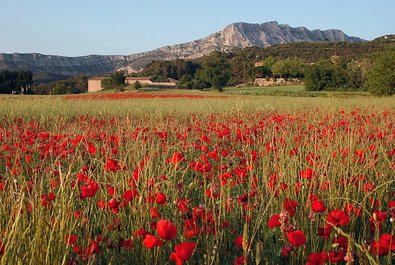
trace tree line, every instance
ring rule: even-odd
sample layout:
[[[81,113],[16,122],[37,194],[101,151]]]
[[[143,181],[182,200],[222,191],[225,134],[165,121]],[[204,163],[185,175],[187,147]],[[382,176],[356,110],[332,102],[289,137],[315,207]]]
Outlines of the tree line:
[[[364,56],[354,56],[354,58],[338,56],[325,57],[317,61],[310,62],[300,57],[275,57],[271,55],[261,60],[257,60],[258,54],[249,54],[252,49],[248,48],[229,53],[225,53],[216,51],[206,56],[195,60],[153,61],[145,67],[141,75],[155,76],[178,79],[180,88],[194,89],[215,88],[221,91],[227,86],[232,86],[242,83],[252,83],[256,77],[267,78],[298,78],[304,82],[306,90],[311,91],[334,90],[366,90],[376,95],[389,95],[395,93],[394,75],[395,71],[395,48],[388,47],[381,51],[368,53]],[[259,66],[255,67],[254,62],[260,62]]]
[[[322,60],[306,68],[304,80],[306,90],[310,91],[333,90],[366,90],[375,95],[382,96],[395,94],[395,49],[389,49],[383,52],[376,52],[365,58],[359,61],[353,60],[349,62],[338,60],[333,61],[327,60]]]
[[[20,70],[13,71],[5,70],[0,71],[0,94],[33,94],[42,95],[71,94],[82,93],[87,92],[88,84],[88,77],[83,75],[71,77],[67,79],[49,83],[34,84],[33,78],[34,74],[30,71]]]
[[[0,72],[0,93],[2,94],[23,93],[27,94],[31,93],[31,89],[33,82],[33,73],[30,71],[19,70],[15,71],[4,70]]]
[[[82,75],[71,77],[65,80],[62,80],[49,83],[37,84],[33,86],[31,90],[33,94],[42,95],[48,95],[71,94],[76,94],[83,93],[87,92],[88,88],[88,76]]]

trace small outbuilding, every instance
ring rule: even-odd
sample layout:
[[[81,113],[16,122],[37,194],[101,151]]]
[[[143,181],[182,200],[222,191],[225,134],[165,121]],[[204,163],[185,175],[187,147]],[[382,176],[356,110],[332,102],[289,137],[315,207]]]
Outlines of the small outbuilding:
[[[88,92],[95,92],[99,91],[103,89],[101,85],[101,81],[107,77],[93,77],[88,79]]]
[[[138,82],[144,86],[166,87],[176,87],[178,81],[174,79],[169,78],[166,82],[155,82],[151,81],[149,77],[126,77],[125,82],[126,85],[132,85]],[[88,92],[96,92],[104,89],[101,85],[101,81],[106,78],[105,76],[101,76],[99,77],[93,77],[88,79]]]

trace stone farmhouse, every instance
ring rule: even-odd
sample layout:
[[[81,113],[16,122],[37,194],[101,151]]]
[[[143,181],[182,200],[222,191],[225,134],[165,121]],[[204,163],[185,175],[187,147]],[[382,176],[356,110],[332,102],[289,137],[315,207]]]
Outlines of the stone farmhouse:
[[[262,77],[256,77],[254,81],[254,85],[259,86],[267,87],[270,86],[279,86],[286,85],[301,84],[302,82],[300,79],[296,78],[272,78],[266,77],[268,78]],[[264,66],[264,63],[262,62],[255,62],[254,65],[255,67],[259,67]]]
[[[126,77],[125,82],[126,85],[132,85],[136,83],[137,81],[141,83],[144,86],[167,87],[176,87],[178,81],[174,79],[169,78],[167,82],[155,82],[151,81],[149,77]],[[88,79],[88,92],[96,92],[104,89],[101,85],[101,81],[108,77],[102,76],[100,77],[93,77]]]
[[[290,78],[286,79],[282,78],[255,78],[255,85],[260,86],[266,87],[269,86],[279,86],[284,85],[301,84],[301,83],[300,79],[294,78]]]

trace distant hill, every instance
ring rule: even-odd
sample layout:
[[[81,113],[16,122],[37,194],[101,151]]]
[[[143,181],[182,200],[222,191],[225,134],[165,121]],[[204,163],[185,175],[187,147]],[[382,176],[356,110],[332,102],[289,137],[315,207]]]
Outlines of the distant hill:
[[[395,34],[391,34],[389,35],[385,35],[377,38],[372,41],[379,42],[395,42]]]
[[[17,69],[30,70],[35,73],[40,72],[52,74],[69,76],[82,74],[91,75],[98,75],[108,73],[120,69],[126,70],[129,72],[139,71],[146,65],[154,60],[194,59],[206,55],[215,50],[224,51],[230,51],[237,48],[256,47],[268,47],[273,45],[303,42],[320,42],[324,41],[333,42],[340,42],[359,43],[365,41],[357,37],[351,37],[339,30],[332,29],[328,30],[309,30],[304,27],[293,28],[288,25],[282,25],[274,21],[261,24],[237,23],[226,26],[223,30],[210,35],[205,38],[182,44],[163,47],[155,50],[137,54],[125,55],[92,55],[76,57],[70,57],[50,55],[44,55],[35,53],[23,54],[18,53],[8,54],[0,54],[0,69],[8,69],[13,70]]]
[[[359,60],[366,57],[375,52],[382,51],[390,47],[395,48],[395,41],[383,41],[376,40],[362,43],[332,42],[313,42],[315,43],[302,42],[276,45],[265,48],[252,47],[241,49],[237,49],[231,52],[236,56],[241,56],[242,60],[259,61],[271,56],[279,60],[291,57],[296,57],[301,59],[306,62],[316,62],[322,59],[327,59],[335,55],[347,60]]]

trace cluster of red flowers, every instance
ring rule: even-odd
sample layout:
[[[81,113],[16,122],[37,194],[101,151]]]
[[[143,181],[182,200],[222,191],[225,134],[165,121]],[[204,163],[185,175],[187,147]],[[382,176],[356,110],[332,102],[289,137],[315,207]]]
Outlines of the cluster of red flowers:
[[[175,98],[196,99],[219,98],[225,99],[227,96],[200,95],[183,94],[169,93],[163,94],[165,93],[157,93],[154,92],[150,93],[115,93],[84,95],[71,95],[63,96],[63,99],[72,100],[111,100],[134,99],[146,99],[159,98],[163,99],[170,98]]]
[[[391,111],[365,113],[360,110],[349,112],[321,113],[317,110],[288,114],[268,113],[205,115],[194,115],[184,120],[170,115],[159,119],[144,117],[82,117],[22,120],[4,117],[0,127],[0,164],[0,196],[7,217],[21,214],[25,224],[35,225],[31,213],[37,211],[53,224],[60,223],[56,220],[63,209],[69,216],[62,232],[63,244],[70,264],[89,262],[93,256],[105,264],[109,256],[137,263],[211,263],[215,262],[243,264],[270,257],[268,262],[293,262],[310,264],[339,263],[372,257],[377,260],[393,261],[395,250],[395,184],[393,180],[395,165],[395,116]],[[6,227],[0,221],[0,256],[15,247],[7,236]],[[13,204],[15,194],[24,194],[17,202]],[[259,254],[259,246],[263,246],[265,254]],[[140,255],[131,255],[132,249]]]

